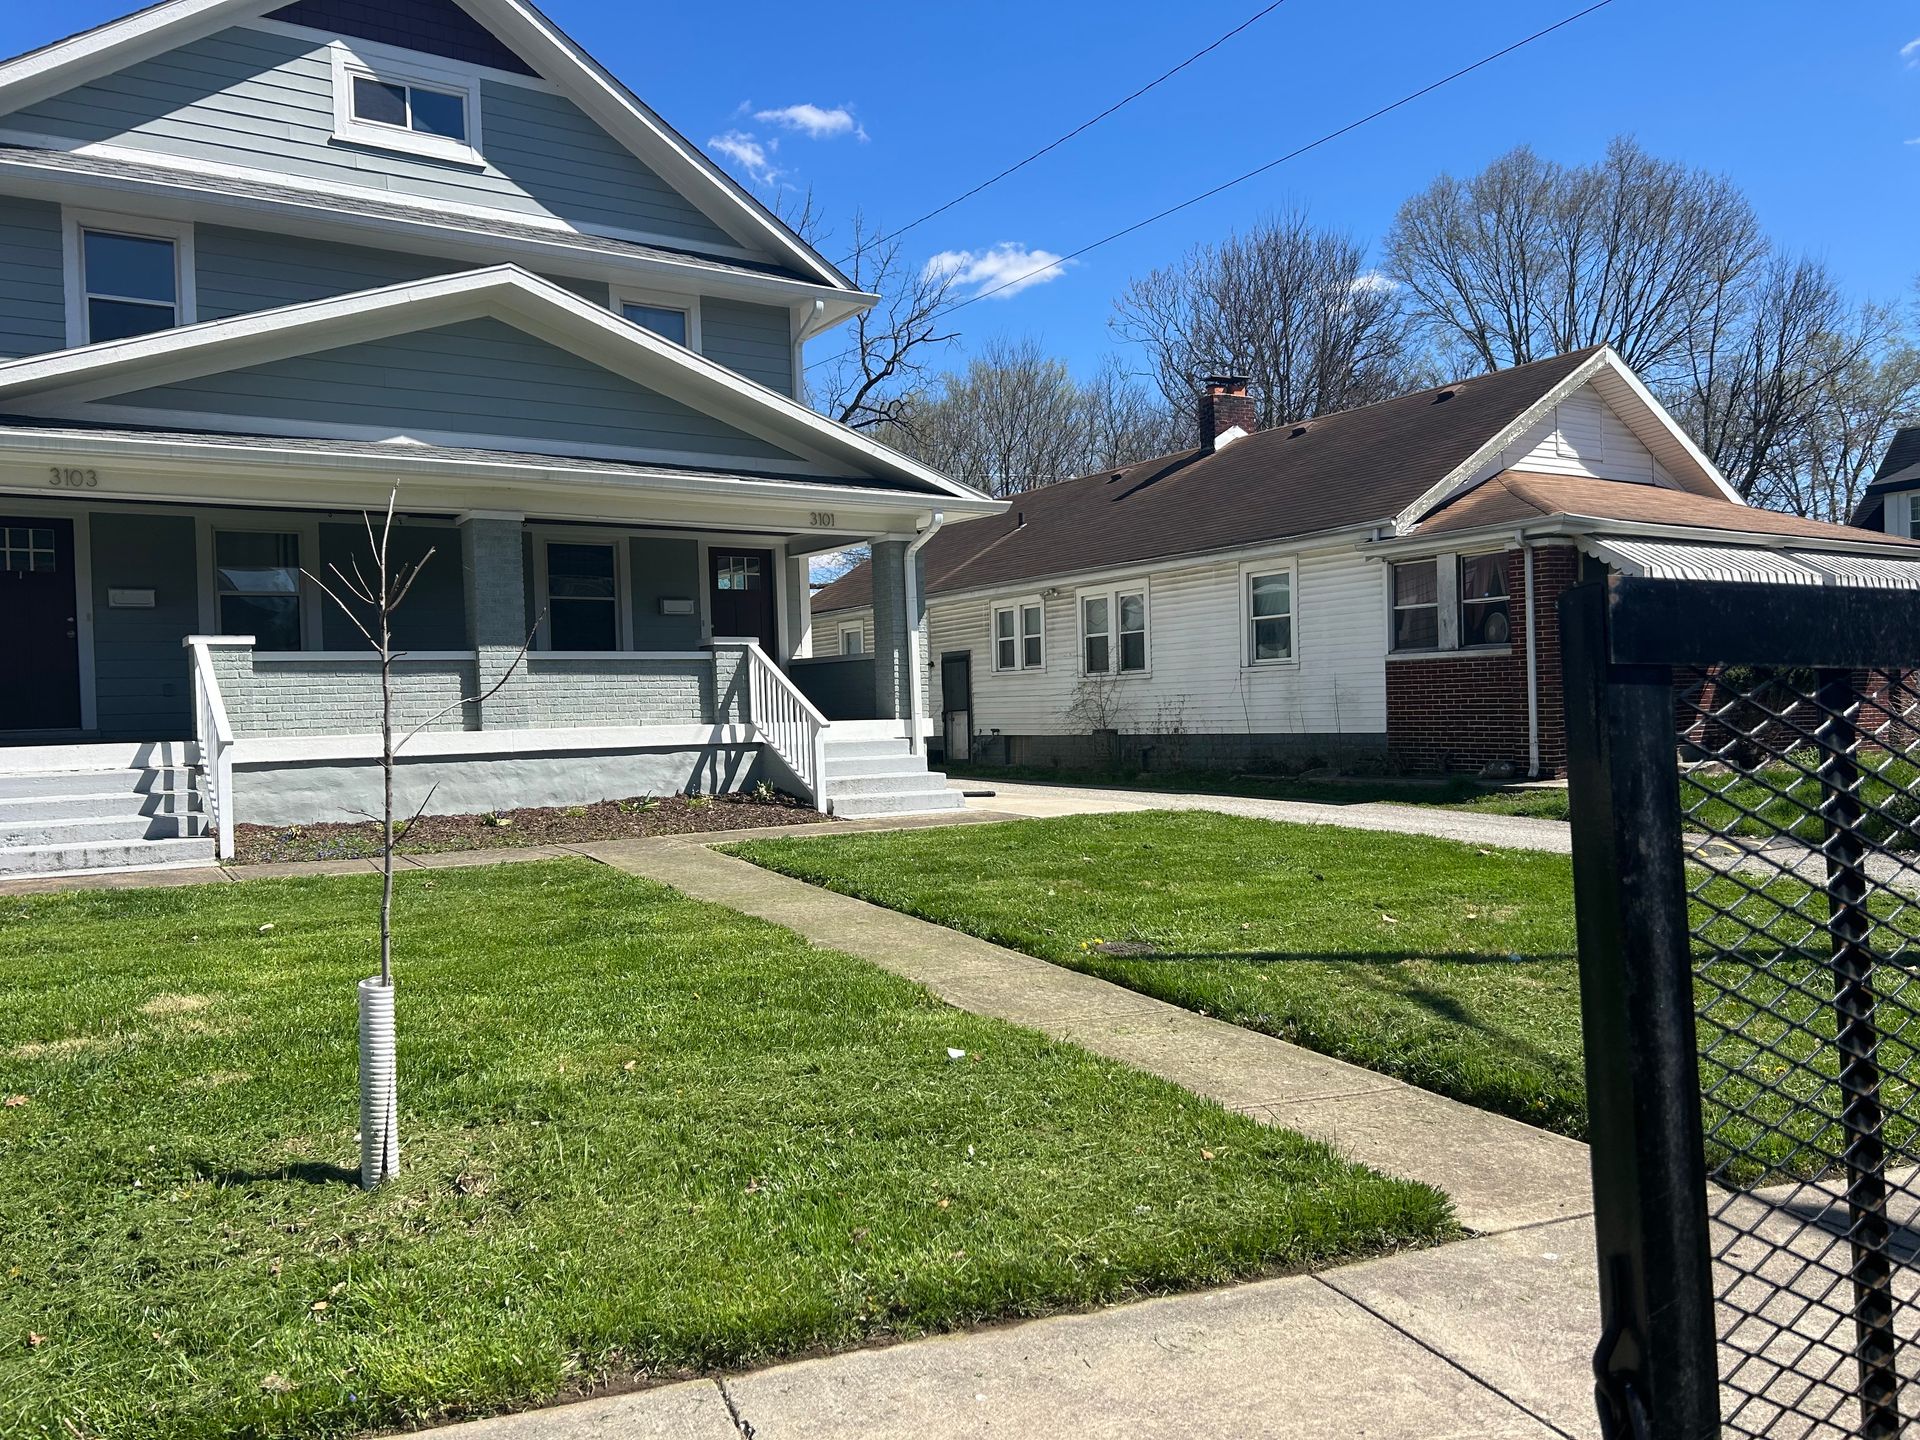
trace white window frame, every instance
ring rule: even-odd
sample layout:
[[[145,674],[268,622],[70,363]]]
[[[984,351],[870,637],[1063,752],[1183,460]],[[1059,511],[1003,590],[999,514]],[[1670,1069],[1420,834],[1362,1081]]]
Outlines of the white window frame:
[[[263,654],[324,652],[324,605],[333,604],[312,580],[309,567],[317,564],[320,553],[320,518],[292,512],[216,510],[196,514],[197,545],[201,558],[201,605],[203,633],[220,635],[217,533],[247,531],[294,534],[298,536],[301,568],[299,594],[302,644],[299,652],[258,652]]]
[[[698,353],[704,353],[703,347],[700,300],[698,296],[635,288],[615,287],[611,293],[611,307],[614,314],[625,320],[624,308],[630,304],[673,310],[685,313],[687,320],[687,348]],[[658,338],[666,338],[648,330]],[[639,322],[627,321],[637,326]]]
[[[1474,603],[1487,604],[1491,601],[1471,602],[1465,598],[1461,581],[1464,567],[1468,561],[1496,555],[1504,557],[1508,551],[1503,547],[1499,549],[1455,552],[1452,557],[1452,570],[1454,585],[1452,608],[1454,619],[1454,649],[1463,652],[1476,652],[1489,655],[1505,653],[1512,648],[1512,618],[1518,598],[1510,592],[1501,598],[1506,602],[1509,619],[1509,640],[1498,644],[1467,644],[1465,640],[1468,630],[1464,623],[1468,605]]]
[[[174,245],[176,304],[176,329],[197,323],[196,267],[193,224],[108,212],[62,207],[66,339],[69,349],[90,345],[84,237],[88,230],[168,241]]]
[[[539,616],[532,649],[537,653],[576,657],[597,654],[625,654],[634,649],[630,577],[629,532],[601,528],[529,527],[533,552],[533,592]],[[617,650],[610,652],[557,651],[553,647],[548,612],[550,607],[548,549],[551,543],[608,546],[614,551],[614,566]]]
[[[866,657],[865,627],[863,622],[841,622],[837,629],[838,655],[843,658],[862,658]],[[849,650],[846,645],[850,637],[854,643],[854,648]]]
[[[335,142],[484,167],[480,76],[472,69],[434,62],[412,53],[356,41],[352,46],[336,41],[330,45]],[[357,76],[386,84],[410,86],[460,96],[464,103],[466,136],[464,141],[360,119],[353,112],[353,78]]]
[[[1047,668],[1046,618],[1044,597],[1036,594],[995,602],[989,608],[988,641],[993,662],[993,673],[1044,672]],[[1013,643],[1015,647],[1015,664],[1009,668],[1000,664],[998,633],[998,615],[1010,612],[1013,616]],[[1025,662],[1027,632],[1025,628],[1025,613],[1030,609],[1039,609],[1040,621],[1037,636],[1040,646],[1040,660],[1036,665]]]
[[[1076,623],[1079,633],[1077,669],[1081,676],[1096,675],[1128,679],[1149,677],[1152,672],[1151,614],[1152,605],[1149,581],[1143,579],[1137,582],[1117,583],[1082,588],[1076,592]],[[1142,602],[1144,622],[1142,629],[1144,657],[1143,668],[1131,670],[1122,669],[1121,598],[1138,596]],[[1085,613],[1086,602],[1092,599],[1105,599],[1108,607],[1108,668],[1104,671],[1089,671],[1086,661],[1087,631]]]
[[[1290,557],[1244,562],[1239,568],[1241,642],[1241,668],[1263,670],[1295,666],[1300,663],[1301,638],[1300,625],[1300,584],[1297,558]],[[1256,577],[1267,577],[1281,574],[1288,576],[1290,636],[1289,653],[1281,659],[1257,659],[1251,585]]]
[[[1385,590],[1386,615],[1386,649],[1389,656],[1424,656],[1451,652],[1457,648],[1457,637],[1449,635],[1449,591],[1456,588],[1448,582],[1448,575],[1458,571],[1449,554],[1438,553],[1388,561]],[[1431,563],[1435,568],[1435,600],[1430,604],[1403,607],[1398,604],[1395,571],[1398,566]],[[1436,643],[1429,647],[1401,649],[1395,643],[1397,630],[1396,615],[1402,609],[1434,608],[1436,614]]]

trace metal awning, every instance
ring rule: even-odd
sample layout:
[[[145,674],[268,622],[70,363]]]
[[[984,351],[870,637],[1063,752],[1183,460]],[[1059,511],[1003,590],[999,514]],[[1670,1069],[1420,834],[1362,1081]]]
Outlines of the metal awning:
[[[1606,536],[1582,536],[1578,541],[1579,548],[1624,574],[1646,578],[1762,584],[1786,584],[1908,590],[1920,590],[1920,561],[1831,551],[1766,548]]]

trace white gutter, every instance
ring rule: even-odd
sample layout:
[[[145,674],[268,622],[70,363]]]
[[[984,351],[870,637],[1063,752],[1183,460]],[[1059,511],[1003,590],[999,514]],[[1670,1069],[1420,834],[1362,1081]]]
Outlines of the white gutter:
[[[1539,690],[1535,588],[1535,552],[1531,539],[1521,532],[1514,537],[1522,549],[1524,574],[1524,601],[1526,609],[1526,635],[1525,642],[1527,677],[1528,749],[1528,778],[1538,780],[1541,767],[1539,709]]]
[[[921,675],[919,607],[919,588],[916,563],[919,551],[941,530],[945,522],[944,511],[934,510],[930,523],[907,547],[904,556],[904,587],[906,616],[908,620],[907,655],[909,676],[908,737],[910,754],[923,753],[921,701]]]

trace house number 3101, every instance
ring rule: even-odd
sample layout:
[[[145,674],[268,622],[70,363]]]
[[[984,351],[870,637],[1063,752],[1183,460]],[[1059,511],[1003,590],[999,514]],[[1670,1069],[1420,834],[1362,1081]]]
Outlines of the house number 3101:
[[[99,478],[96,470],[88,468],[50,467],[50,486],[73,489],[94,488],[99,485]]]
[[[825,511],[812,511],[810,515],[810,526],[817,528],[832,528],[837,524],[835,512]]]

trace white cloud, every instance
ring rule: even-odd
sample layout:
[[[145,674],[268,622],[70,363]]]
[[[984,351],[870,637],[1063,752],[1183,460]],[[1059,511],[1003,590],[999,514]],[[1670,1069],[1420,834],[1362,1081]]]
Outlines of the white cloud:
[[[803,133],[815,140],[830,139],[851,135],[864,143],[869,137],[846,106],[827,108],[804,102],[783,107],[753,111],[754,118],[763,123],[772,124]]]
[[[992,291],[994,298],[1010,298],[1026,289],[1062,277],[1067,263],[1061,255],[1039,248],[1031,248],[1016,242],[1001,242],[986,250],[952,250],[940,252],[929,259],[924,268],[928,275],[949,275],[957,288],[971,288],[976,297]]]
[[[1357,293],[1382,292],[1396,290],[1399,286],[1399,282],[1384,273],[1377,271],[1366,271],[1356,276],[1350,284],[1350,290]]]
[[[1920,38],[1916,38],[1902,46],[1899,52],[1900,56],[1907,62],[1910,67],[1920,67]]]
[[[773,162],[773,153],[778,147],[778,140],[762,141],[749,132],[735,130],[710,138],[707,143],[708,149],[729,159],[746,172],[751,179],[762,184],[771,184],[782,172]]]

